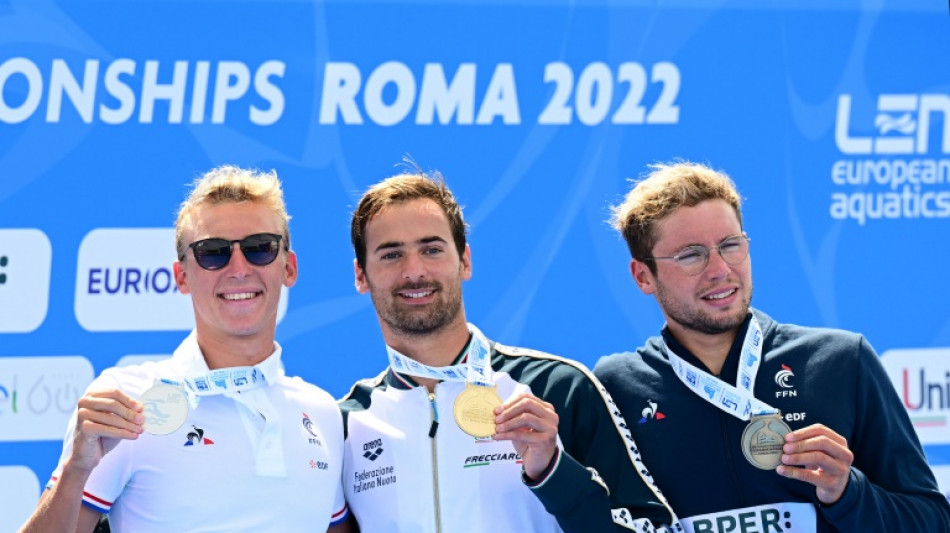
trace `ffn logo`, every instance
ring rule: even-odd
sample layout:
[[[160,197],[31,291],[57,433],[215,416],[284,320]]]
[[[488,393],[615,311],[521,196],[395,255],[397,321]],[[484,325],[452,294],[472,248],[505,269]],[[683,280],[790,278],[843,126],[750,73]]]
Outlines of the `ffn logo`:
[[[839,95],[835,131],[835,142],[841,152],[847,154],[882,154],[886,155],[909,154],[924,154],[929,150],[931,116],[935,113],[943,113],[943,128],[941,146],[942,154],[950,153],[950,95],[942,94],[882,94],[878,96],[877,113],[874,120],[874,126],[880,134],[876,137],[850,136],[851,121],[852,97],[848,94]],[[865,124],[861,129],[867,129],[869,125]]]

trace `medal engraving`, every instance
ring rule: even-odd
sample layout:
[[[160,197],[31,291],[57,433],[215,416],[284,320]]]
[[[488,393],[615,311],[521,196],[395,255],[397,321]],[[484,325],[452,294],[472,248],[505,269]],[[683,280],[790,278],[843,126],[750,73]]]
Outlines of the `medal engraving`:
[[[503,404],[497,393],[497,386],[488,387],[473,385],[467,382],[465,390],[456,399],[454,406],[454,416],[457,424],[462,431],[476,438],[488,438],[496,432],[494,408]]]
[[[783,453],[784,436],[791,431],[787,424],[783,421],[779,413],[764,415],[752,416],[742,435],[741,442],[742,451],[747,460],[755,467],[766,470],[772,470],[781,464],[781,457]]]
[[[187,418],[189,408],[186,395],[180,388],[161,383],[157,383],[144,392],[140,399],[144,407],[144,413],[145,417],[144,430],[155,435],[167,435],[179,429]]]

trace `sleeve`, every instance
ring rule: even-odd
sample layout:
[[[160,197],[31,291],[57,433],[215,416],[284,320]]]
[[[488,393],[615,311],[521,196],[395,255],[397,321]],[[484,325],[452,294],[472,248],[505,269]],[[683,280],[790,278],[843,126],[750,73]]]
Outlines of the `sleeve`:
[[[554,515],[565,532],[652,531],[662,525],[669,527],[676,521],[675,516],[653,483],[652,479],[642,463],[631,435],[608,393],[588,369],[564,367],[559,378],[547,380],[548,386],[541,397],[555,406],[559,416],[559,432],[564,448],[554,459],[547,472],[529,486],[550,513]]]
[[[129,454],[131,447],[131,442],[115,439],[103,439],[104,455],[87,480],[83,493],[83,504],[95,511],[104,514],[109,512],[115,499],[120,495],[129,478]],[[78,406],[72,413],[63,441],[63,450],[58,463],[45,488],[50,488],[58,481],[67,458],[71,455],[78,410]],[[117,379],[104,373],[90,384],[86,391],[118,386]]]
[[[865,339],[861,336],[856,347],[856,368],[855,429],[853,437],[849,442],[854,458],[848,485],[840,500],[829,506],[819,506],[819,511],[842,532],[876,532],[909,531],[950,532],[950,505],[938,488],[909,417],[900,400],[877,355]]]

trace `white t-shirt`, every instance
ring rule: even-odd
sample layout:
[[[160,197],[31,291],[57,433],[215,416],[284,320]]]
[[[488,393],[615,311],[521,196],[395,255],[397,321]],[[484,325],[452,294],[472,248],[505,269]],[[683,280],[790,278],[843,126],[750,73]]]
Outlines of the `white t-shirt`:
[[[267,383],[252,390],[200,397],[196,408],[189,410],[185,423],[170,435],[141,434],[137,440],[106,441],[108,451],[85,485],[84,504],[100,512],[109,512],[112,531],[157,532],[180,531],[320,531],[348,516],[341,483],[343,436],[341,415],[332,397],[320,388],[283,373],[280,348],[275,342],[275,352],[260,365]],[[118,387],[136,399],[159,378],[177,380],[209,373],[193,332],[168,360],[106,370],[90,387]],[[74,425],[71,421],[64,442],[63,455],[50,483],[55,483],[71,450]],[[278,413],[267,418],[251,405],[266,405],[265,413]]]

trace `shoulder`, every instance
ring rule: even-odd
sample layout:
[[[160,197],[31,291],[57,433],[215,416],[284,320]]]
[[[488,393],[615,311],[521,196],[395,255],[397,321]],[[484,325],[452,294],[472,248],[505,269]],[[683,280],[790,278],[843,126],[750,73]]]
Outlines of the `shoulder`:
[[[344,396],[337,401],[338,406],[345,416],[350,412],[356,410],[364,410],[369,408],[372,398],[373,391],[386,389],[385,378],[388,369],[382,372],[375,377],[362,379],[356,382]]]
[[[328,392],[316,385],[306,381],[301,378],[296,376],[292,377],[287,376],[278,382],[277,386],[282,387],[289,395],[302,397],[307,399],[308,401],[324,405],[335,405],[335,400]]]
[[[575,360],[532,349],[504,345],[495,342],[492,346],[492,363],[494,370],[508,373],[517,381],[528,384],[533,380],[541,379],[550,380],[564,380],[580,382],[594,380],[593,375],[585,365]]]
[[[658,336],[649,338],[645,344],[634,351],[619,352],[601,357],[595,365],[594,372],[599,379],[605,380],[615,376],[627,376],[632,372],[642,373],[655,371],[657,367],[663,368],[667,367],[668,363],[663,353],[662,338]]]
[[[99,390],[117,388],[130,395],[138,397],[153,385],[157,378],[178,376],[171,372],[172,366],[172,360],[164,360],[160,361],[150,361],[139,364],[120,367],[111,367],[104,370],[89,386],[87,390]]]
[[[792,323],[778,323],[760,311],[756,311],[756,315],[764,332],[765,351],[775,353],[800,352],[808,355],[811,360],[830,358],[842,359],[856,362],[860,357],[872,356],[876,359],[876,354],[870,344],[862,334],[837,328],[805,326]]]

